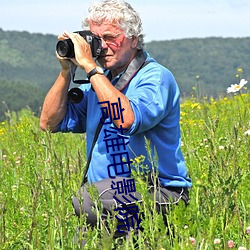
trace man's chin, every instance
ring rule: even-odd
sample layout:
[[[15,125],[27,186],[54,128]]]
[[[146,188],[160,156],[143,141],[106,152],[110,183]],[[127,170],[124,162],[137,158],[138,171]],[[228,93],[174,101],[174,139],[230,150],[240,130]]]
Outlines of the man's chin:
[[[112,63],[104,58],[99,58],[101,59],[98,59],[99,64],[104,68],[107,69],[109,69],[113,66]]]

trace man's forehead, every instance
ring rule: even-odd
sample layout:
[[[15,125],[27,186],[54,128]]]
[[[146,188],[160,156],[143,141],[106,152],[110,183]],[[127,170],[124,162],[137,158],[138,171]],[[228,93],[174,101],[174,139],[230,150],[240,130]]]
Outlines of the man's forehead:
[[[100,24],[102,25],[94,23],[90,24],[90,29],[93,33],[98,34],[119,33],[122,31],[120,27],[116,24],[109,23],[107,22],[103,22],[105,23]]]

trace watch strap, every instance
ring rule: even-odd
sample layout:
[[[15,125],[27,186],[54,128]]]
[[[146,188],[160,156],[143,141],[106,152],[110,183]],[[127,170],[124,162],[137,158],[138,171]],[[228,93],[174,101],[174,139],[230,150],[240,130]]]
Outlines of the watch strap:
[[[87,78],[90,80],[91,77],[96,74],[102,74],[103,76],[104,72],[102,72],[98,71],[97,67],[93,69],[88,73],[87,74]]]
[[[93,75],[97,74],[97,69],[96,68],[92,69],[88,74],[87,72],[87,78],[90,79]]]

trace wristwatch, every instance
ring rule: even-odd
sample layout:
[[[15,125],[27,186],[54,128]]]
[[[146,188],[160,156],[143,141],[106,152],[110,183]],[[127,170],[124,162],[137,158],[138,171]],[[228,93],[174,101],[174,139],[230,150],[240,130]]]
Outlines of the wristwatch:
[[[92,69],[88,74],[87,72],[87,77],[90,81],[90,79],[93,75],[98,74],[104,75],[104,72],[102,68],[98,66],[95,67],[97,68]]]

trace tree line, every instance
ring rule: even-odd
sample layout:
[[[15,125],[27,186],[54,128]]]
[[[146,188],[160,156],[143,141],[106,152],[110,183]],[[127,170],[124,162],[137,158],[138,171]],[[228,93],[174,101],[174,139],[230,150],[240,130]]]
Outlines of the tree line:
[[[230,38],[210,37],[201,39],[196,38],[160,41],[154,41],[145,44],[146,51],[160,63],[167,67],[174,75],[180,88],[182,97],[184,98],[194,95],[198,97],[207,96],[212,96],[215,98],[226,94],[226,88],[232,84],[237,83],[240,78],[250,79],[250,38]],[[58,39],[54,35],[13,31],[0,30],[0,120],[4,119],[5,113],[8,109],[11,111],[17,111],[25,107],[30,107],[38,116],[44,98],[46,93],[55,80],[60,69],[60,66],[55,56],[55,47]]]

